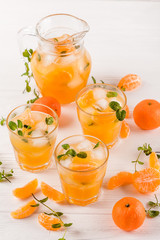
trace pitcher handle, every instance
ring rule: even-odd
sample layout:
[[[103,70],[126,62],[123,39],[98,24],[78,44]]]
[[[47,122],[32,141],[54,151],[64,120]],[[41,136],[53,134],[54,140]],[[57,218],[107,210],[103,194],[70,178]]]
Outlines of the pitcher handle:
[[[29,45],[27,40],[27,43],[26,41],[27,37],[32,37],[36,38],[36,32],[34,27],[32,26],[27,26],[29,27],[25,27],[19,30],[18,33],[18,43],[21,56],[23,56],[23,51],[26,49],[35,49],[37,44],[37,40],[33,42],[33,40]],[[35,44],[36,41],[36,45]]]

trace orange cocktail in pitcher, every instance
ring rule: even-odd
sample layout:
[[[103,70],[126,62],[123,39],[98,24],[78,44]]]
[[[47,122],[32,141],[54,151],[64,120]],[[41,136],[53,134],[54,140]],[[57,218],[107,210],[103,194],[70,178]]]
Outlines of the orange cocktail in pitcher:
[[[96,138],[91,136],[76,135],[67,138],[60,142],[56,148],[55,153],[55,157],[59,174],[60,176],[62,187],[67,200],[71,203],[84,206],[91,203],[96,201],[98,198],[103,180],[106,170],[107,163],[109,152],[108,154],[108,150],[103,142]]]
[[[7,126],[9,130],[9,134],[12,145],[14,149],[16,159],[20,167],[24,170],[28,171],[35,172],[43,170],[47,168],[51,165],[52,161],[52,156],[56,139],[57,133],[58,122],[58,118],[56,114],[53,110],[46,106],[40,104],[36,104],[30,105],[22,105],[16,108],[8,115],[7,120]]]
[[[75,98],[78,91],[84,87],[85,87],[89,76],[91,68],[91,59],[89,54],[85,48],[83,39],[85,35],[89,30],[88,24],[83,20],[68,14],[54,14],[46,17],[40,20],[36,26],[36,30],[27,29],[23,29],[19,32],[19,36],[23,37],[27,35],[35,35],[38,39],[38,45],[36,49],[33,53],[31,60],[31,67],[33,74],[33,76],[40,91],[43,96],[50,96],[55,98],[62,104],[66,104],[75,101]]]
[[[78,117],[82,127],[83,133],[85,134],[94,136],[100,139],[109,147],[113,146],[118,139],[121,127],[121,123],[125,116],[125,110],[124,110],[126,103],[126,97],[124,93],[119,89],[115,86],[107,84],[92,84],[83,89],[78,93],[76,101],[77,107]]]

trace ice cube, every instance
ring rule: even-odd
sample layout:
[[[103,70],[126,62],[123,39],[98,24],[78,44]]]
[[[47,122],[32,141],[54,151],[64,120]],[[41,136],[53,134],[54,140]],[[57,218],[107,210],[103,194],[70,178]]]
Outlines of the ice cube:
[[[93,148],[91,142],[90,141],[86,139],[86,140],[83,141],[79,143],[76,147],[78,151],[88,151],[92,149]]]
[[[36,139],[32,139],[32,145],[35,147],[43,147],[41,146],[45,145],[49,143],[49,141],[44,135],[42,130],[37,129],[35,130],[31,133],[31,137],[36,137],[34,138]],[[37,137],[41,137],[42,138],[36,138]],[[42,137],[43,135],[45,137]]]
[[[46,123],[41,121],[42,122],[37,123],[35,128],[38,130],[40,130],[42,132],[43,130],[43,132],[47,130],[47,124]],[[42,135],[42,134],[41,133],[41,135]]]
[[[43,64],[44,66],[48,66],[53,63],[56,59],[54,55],[51,55],[47,54],[49,55],[46,54],[43,59]]]
[[[112,98],[107,99],[110,101],[108,102],[114,101],[119,103],[122,108],[122,103],[119,101],[118,101],[116,97],[114,97]]]
[[[67,64],[71,63],[76,60],[76,56],[73,54],[69,54],[71,55],[64,55],[63,57],[59,57],[59,59],[58,63],[66,65]]]
[[[105,158],[105,154],[103,148],[102,147],[98,147],[98,148],[92,150],[91,155],[91,156],[93,159],[102,160]]]
[[[108,106],[108,101],[107,100],[103,98],[104,99],[100,99],[95,103],[94,107],[99,110],[101,111],[105,110]]]
[[[95,100],[98,100],[106,97],[106,91],[104,89],[100,88],[94,88],[93,93]]]
[[[70,164],[71,166],[72,160],[71,158],[68,158],[64,160],[60,160],[61,165],[67,168],[69,168]]]
[[[83,80],[80,78],[78,78],[78,76],[74,78],[73,77],[72,81],[71,81],[66,85],[70,88],[75,88],[82,84]]]
[[[96,111],[95,110],[93,107],[88,107],[84,109],[85,111],[86,112],[92,114]]]
[[[53,123],[52,125],[48,125],[48,133],[52,132],[55,128],[55,125]]]
[[[37,111],[31,111],[32,118],[34,121],[39,122],[43,120],[42,115]]]

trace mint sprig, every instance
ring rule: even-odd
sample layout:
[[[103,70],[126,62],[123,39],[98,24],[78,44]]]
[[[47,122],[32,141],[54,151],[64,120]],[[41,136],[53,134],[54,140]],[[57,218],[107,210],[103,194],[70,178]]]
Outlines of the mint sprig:
[[[76,153],[77,152],[73,149],[69,147],[71,146],[68,144],[64,144],[63,143],[62,148],[67,151],[63,154],[58,155],[57,158],[59,161],[62,160],[64,160],[68,157],[76,157],[76,156],[80,158],[85,158],[87,157],[87,153],[86,152],[82,152]]]
[[[0,119],[0,125],[3,126],[5,125],[6,119],[2,117]]]
[[[25,80],[26,85],[24,91],[23,89],[23,93],[28,92],[32,91],[31,90],[30,82],[33,76],[33,74],[30,69],[29,64],[31,62],[31,58],[33,53],[33,50],[31,49],[27,50],[26,48],[22,54],[25,59],[26,57],[26,62],[24,64],[25,68],[25,72],[20,76],[24,76],[28,79]]]
[[[37,204],[33,205],[30,206],[32,207],[36,207],[40,205],[38,204],[41,204],[46,207],[46,208],[50,210],[50,213],[43,212],[48,215],[53,215],[57,217],[61,222],[62,223],[52,224],[52,228],[59,228],[64,227],[65,230],[62,238],[59,238],[65,240],[65,238],[64,238],[66,234],[68,226],[69,227],[74,223],[64,223],[61,217],[64,214],[61,212],[57,212],[55,211],[45,203],[48,199],[49,198],[40,199],[42,200],[37,199],[37,197],[33,194],[32,193],[33,198],[37,201]]]
[[[5,172],[5,170],[0,171],[0,182],[5,181],[5,180],[11,183],[12,182],[8,179],[11,177],[12,177],[14,172],[12,168],[9,172]],[[2,165],[2,162],[0,162],[0,165]]]
[[[150,144],[145,143],[144,145],[143,143],[143,146],[138,147],[138,151],[140,151],[136,160],[131,162],[135,164],[135,173],[137,170],[137,164],[143,165],[145,163],[141,161],[139,161],[140,156],[142,153],[142,152],[147,156],[151,154],[152,153],[152,149],[150,145]]]
[[[149,201],[148,204],[150,207],[148,210],[144,210],[146,211],[146,215],[151,218],[157,217],[160,213],[160,211],[156,210],[151,210],[156,207],[160,207],[160,204],[158,199],[156,195],[157,194],[154,194],[156,201],[157,202]]]
[[[112,101],[109,103],[109,107],[116,112],[116,117],[119,121],[123,121],[125,119],[126,115],[126,111],[125,110],[121,110],[121,108],[120,104],[116,101]]]

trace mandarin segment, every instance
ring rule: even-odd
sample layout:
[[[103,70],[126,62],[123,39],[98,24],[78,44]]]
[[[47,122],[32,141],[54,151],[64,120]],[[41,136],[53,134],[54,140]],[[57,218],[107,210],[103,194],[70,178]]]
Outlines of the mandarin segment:
[[[125,91],[130,91],[134,89],[135,89],[141,85],[141,79],[138,75],[134,74],[129,74],[125,76],[120,80],[120,81],[118,85],[119,88]]]
[[[61,202],[65,200],[65,198],[64,194],[58,191],[50,186],[44,182],[41,182],[41,187],[42,193],[50,199],[51,199],[57,202]]]
[[[123,138],[127,138],[130,134],[130,128],[128,124],[129,123],[127,123],[124,121],[123,120],[120,132],[120,137]]]
[[[130,184],[133,182],[132,175],[133,177],[133,174],[129,172],[119,172],[118,174],[110,178],[108,183],[107,188],[111,190],[120,186]]]
[[[126,117],[124,118],[129,118],[130,113],[128,105],[126,105],[124,109],[126,112]]]
[[[149,166],[156,169],[160,171],[160,163],[158,159],[157,154],[154,152],[153,151],[150,155],[149,162]]]
[[[160,184],[160,172],[156,169],[149,167],[151,168],[147,168],[140,171],[135,172],[133,175],[133,184],[136,189],[141,193],[148,193],[153,192],[157,190]]]
[[[54,218],[45,214],[46,213],[42,213],[38,215],[38,221],[45,229],[55,231],[59,230],[61,227],[57,228],[53,228],[52,225],[55,224],[60,224],[58,223],[62,224],[62,223],[58,218]]]
[[[33,192],[34,194],[38,185],[38,181],[39,180],[35,179],[31,181],[24,186],[20,188],[17,188],[13,190],[13,195],[18,198],[23,199],[27,198],[32,195]]]
[[[36,203],[36,201],[34,200],[29,201],[26,205],[25,205],[12,212],[11,213],[12,218],[19,219],[27,218],[28,217],[34,213],[37,209],[37,207],[31,207],[31,205],[35,205]]]

